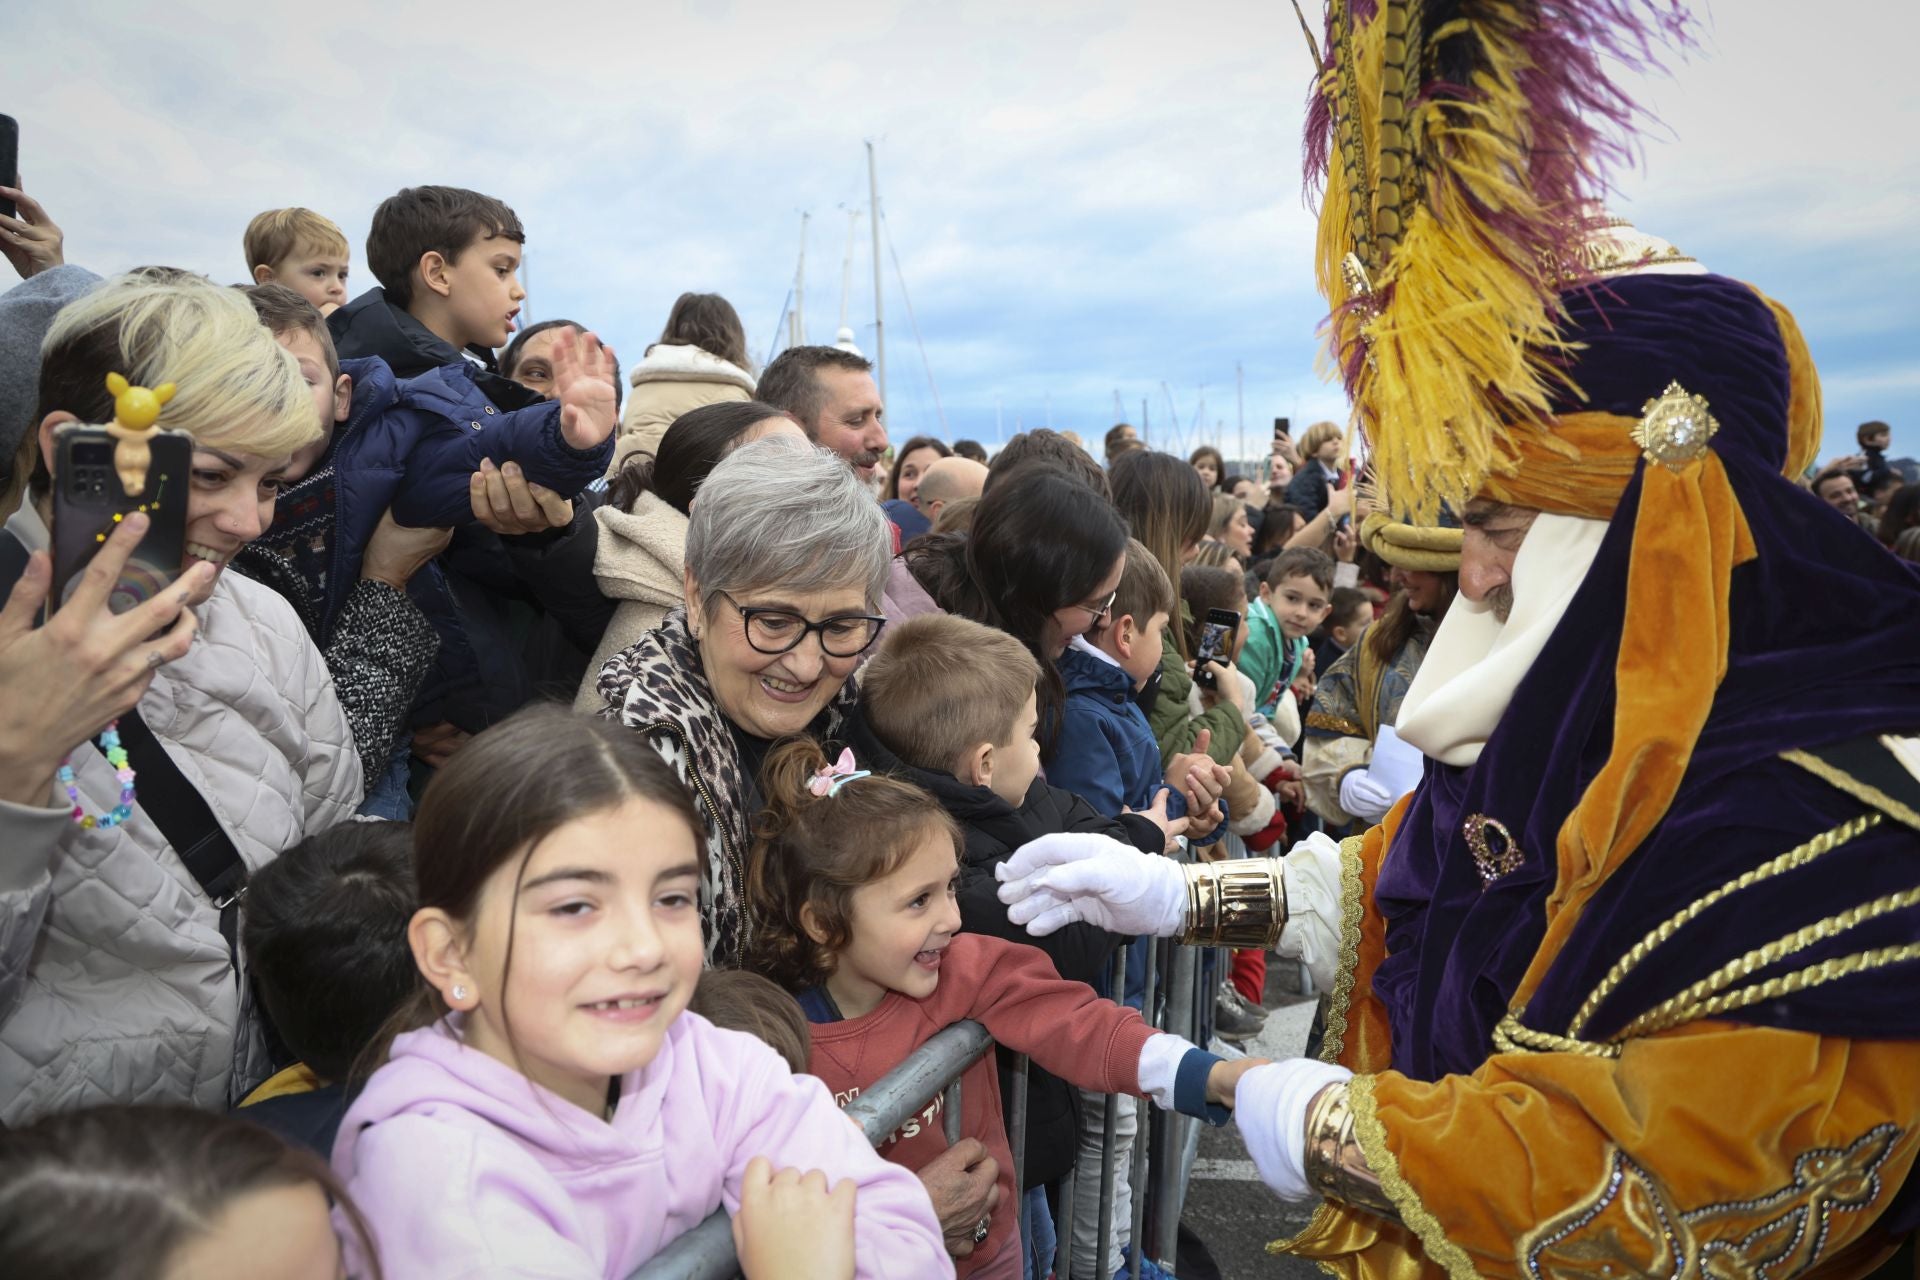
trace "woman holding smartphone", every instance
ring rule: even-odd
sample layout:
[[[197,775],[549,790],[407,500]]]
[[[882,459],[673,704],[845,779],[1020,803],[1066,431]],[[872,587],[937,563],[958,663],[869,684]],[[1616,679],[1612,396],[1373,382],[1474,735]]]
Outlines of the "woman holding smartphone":
[[[174,1101],[224,1110],[267,1074],[264,1045],[231,942],[232,909],[247,870],[354,812],[363,781],[352,735],[322,660],[290,605],[266,588],[223,570],[271,518],[278,479],[292,452],[318,434],[311,396],[293,357],[278,345],[242,295],[183,272],[150,269],[113,279],[59,313],[43,350],[35,421],[42,451],[25,500],[0,537],[0,562],[12,584],[0,621],[0,933],[0,1124],[11,1126],[84,1102]],[[150,490],[149,510],[121,518],[43,626],[34,627],[53,587],[49,527],[61,489],[56,429],[113,419],[110,372],[142,388],[175,384],[154,425],[193,437],[183,495]],[[121,587],[122,571],[155,521],[184,549],[179,576]],[[218,896],[202,885],[217,870]]]

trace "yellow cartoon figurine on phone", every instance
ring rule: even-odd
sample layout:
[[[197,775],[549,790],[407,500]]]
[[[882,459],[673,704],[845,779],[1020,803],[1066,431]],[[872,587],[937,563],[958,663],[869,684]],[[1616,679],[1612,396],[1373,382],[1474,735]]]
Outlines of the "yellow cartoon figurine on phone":
[[[116,372],[107,374],[106,386],[115,399],[115,418],[104,429],[117,440],[114,453],[114,466],[128,496],[138,496],[144,491],[150,459],[149,441],[162,407],[175,395],[176,385],[170,382],[151,389],[130,384],[124,376]]]

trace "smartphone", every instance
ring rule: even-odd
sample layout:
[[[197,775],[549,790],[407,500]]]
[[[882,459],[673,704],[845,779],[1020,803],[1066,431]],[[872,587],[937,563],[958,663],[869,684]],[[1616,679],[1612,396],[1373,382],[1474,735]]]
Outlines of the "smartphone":
[[[149,437],[150,458],[145,487],[139,497],[128,496],[114,463],[115,439],[99,426],[69,426],[56,431],[52,522],[53,580],[45,611],[49,618],[75,589],[84,570],[122,517],[139,511],[149,516],[149,527],[108,598],[113,613],[123,613],[154,597],[180,576],[184,551],[193,439],[183,431],[155,431]]]
[[[1194,682],[1202,688],[1211,689],[1215,687],[1215,678],[1205,667],[1208,662],[1221,660],[1226,653],[1233,635],[1237,632],[1241,619],[1239,612],[1217,609],[1209,609],[1196,653]]]
[[[1278,440],[1288,438],[1290,434],[1290,419],[1286,417],[1275,417],[1273,427],[1273,439]]]
[[[15,186],[19,177],[18,160],[18,122],[12,117],[0,113],[0,185]],[[0,197],[0,213],[10,217],[17,216],[16,203],[10,199]]]

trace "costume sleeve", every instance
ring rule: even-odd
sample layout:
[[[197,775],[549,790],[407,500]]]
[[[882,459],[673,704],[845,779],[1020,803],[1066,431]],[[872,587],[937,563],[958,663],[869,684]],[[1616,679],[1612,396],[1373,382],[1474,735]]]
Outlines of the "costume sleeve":
[[[1344,1275],[1374,1276],[1396,1256],[1421,1256],[1456,1277],[1593,1277],[1666,1274],[1742,1275],[1863,1274],[1877,1248],[1872,1226],[1905,1181],[1920,1145],[1920,1043],[1850,1040],[1727,1023],[1700,1023],[1627,1043],[1617,1058],[1566,1052],[1499,1054],[1471,1075],[1421,1083],[1392,1072],[1356,1076],[1349,1086],[1359,1142],[1405,1226],[1330,1202],[1289,1248]],[[1851,1250],[1865,1266],[1832,1266]]]
[[[714,1117],[726,1159],[722,1197],[727,1212],[737,1213],[746,1165],[756,1156],[766,1156],[775,1167],[822,1170],[830,1186],[847,1177],[857,1182],[854,1233],[857,1277],[868,1280],[899,1276],[951,1276],[952,1266],[927,1191],[913,1172],[880,1156],[835,1104],[825,1085],[811,1076],[793,1074],[770,1049],[743,1056],[741,1077],[731,1111],[740,1123],[727,1127],[725,1115]]]

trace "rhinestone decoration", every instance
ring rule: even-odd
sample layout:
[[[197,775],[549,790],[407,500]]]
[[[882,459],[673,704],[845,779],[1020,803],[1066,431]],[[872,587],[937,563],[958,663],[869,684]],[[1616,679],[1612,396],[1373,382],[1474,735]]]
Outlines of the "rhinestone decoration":
[[[1678,472],[1703,456],[1720,427],[1704,398],[1688,393],[1676,380],[1660,396],[1645,403],[1641,418],[1631,433],[1647,459]]]
[[[1483,882],[1483,888],[1518,868],[1525,860],[1525,854],[1503,823],[1484,814],[1473,814],[1464,820],[1462,832]],[[1492,838],[1497,836],[1499,848],[1495,848]]]

